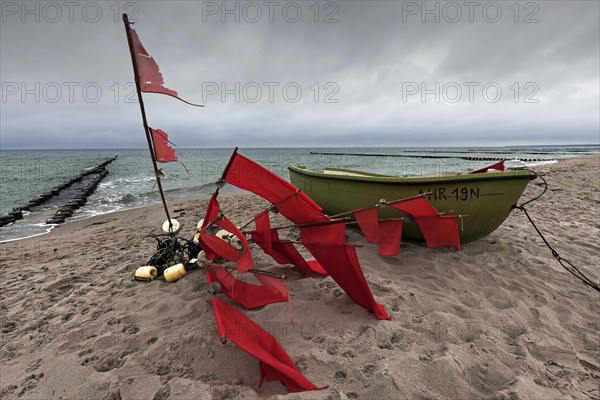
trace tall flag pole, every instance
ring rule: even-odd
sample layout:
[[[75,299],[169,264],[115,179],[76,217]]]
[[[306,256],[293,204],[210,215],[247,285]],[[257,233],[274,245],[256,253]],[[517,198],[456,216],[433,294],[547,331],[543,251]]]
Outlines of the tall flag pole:
[[[127,14],[123,13],[123,20],[127,36],[129,48],[131,56],[135,79],[136,89],[142,117],[144,129],[152,161],[157,184],[160,194],[162,202],[169,224],[169,228],[173,227],[163,190],[154,150],[150,129],[148,125],[141,90],[140,82],[138,73],[137,62],[134,51],[134,48],[131,36],[130,23]]]

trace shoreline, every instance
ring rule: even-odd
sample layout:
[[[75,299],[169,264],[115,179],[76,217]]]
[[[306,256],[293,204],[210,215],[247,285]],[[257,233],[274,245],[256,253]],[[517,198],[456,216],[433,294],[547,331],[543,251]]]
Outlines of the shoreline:
[[[419,242],[406,241],[398,257],[379,257],[377,246],[366,242],[358,231],[347,229],[348,242],[364,245],[356,251],[375,299],[386,307],[393,321],[381,321],[349,299],[330,278],[304,277],[291,268],[279,267],[267,256],[253,249],[256,266],[287,274],[292,297],[294,328],[290,328],[288,304],[280,303],[242,312],[275,336],[305,376],[318,386],[330,385],[326,390],[290,395],[280,382],[266,382],[259,388],[258,362],[231,343],[222,345],[217,333],[203,270],[192,270],[178,282],[134,282],[133,271],[147,261],[157,245],[150,235],[159,233],[165,217],[160,203],[69,222],[46,235],[0,244],[0,259],[5,278],[0,284],[1,365],[0,396],[8,399],[101,398],[220,399],[243,398],[331,399],[372,398],[515,398],[549,400],[568,398],[583,400],[600,396],[597,383],[600,376],[599,296],[563,270],[519,210],[514,210],[503,224],[489,236],[463,246],[463,250],[429,249]],[[600,156],[572,158],[536,169],[550,184],[545,195],[526,208],[559,254],[577,265],[591,278],[599,282],[600,188]],[[242,223],[269,204],[250,194],[229,193],[219,197],[222,210],[234,223]],[[209,196],[181,198],[168,203],[172,214],[183,225],[182,236],[190,237],[207,206]],[[534,179],[521,199],[533,198],[542,189]]]

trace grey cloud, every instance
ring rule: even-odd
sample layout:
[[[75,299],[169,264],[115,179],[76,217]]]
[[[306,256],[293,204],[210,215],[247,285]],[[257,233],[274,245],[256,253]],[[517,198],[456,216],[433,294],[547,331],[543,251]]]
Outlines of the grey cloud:
[[[268,22],[265,15],[256,23],[221,22],[219,16],[203,16],[202,9],[208,5],[223,6],[223,2],[138,2],[135,29],[160,66],[167,85],[189,101],[201,101],[207,84],[212,82],[230,89],[250,83],[262,87],[262,97],[254,104],[243,95],[239,103],[229,94],[223,103],[218,95],[209,96],[205,109],[192,108],[166,96],[144,94],[151,125],[165,129],[179,146],[291,146],[476,145],[598,142],[600,99],[599,87],[600,19],[598,2],[537,1],[536,23],[522,24],[528,2],[520,2],[519,24],[508,7],[515,2],[498,2],[504,13],[497,23],[489,23],[477,12],[472,23],[464,16],[457,23],[421,21],[421,15],[403,15],[406,6],[422,7],[423,2],[337,2],[336,23],[314,23],[310,2],[298,2],[304,14],[298,23],[288,23],[277,12],[274,23]],[[115,18],[109,3],[99,3],[104,15],[97,23],[88,23],[76,14],[75,22],[21,22],[19,16],[3,15],[0,34],[0,72],[4,91],[11,82],[27,85],[76,82],[75,99],[68,101],[66,91],[56,104],[42,99],[38,105],[29,94],[22,103],[20,93],[11,96],[3,92],[0,136],[2,148],[29,147],[144,147],[138,105],[124,102],[133,92],[124,86],[134,80],[122,22]],[[463,91],[460,101],[453,103],[444,95],[438,103],[430,93],[421,103],[421,92],[404,99],[407,82],[433,89],[437,81],[442,89],[445,84],[460,84]],[[482,98],[481,87],[493,81],[502,89],[502,97],[495,103]],[[295,104],[283,98],[281,88],[290,81],[302,89],[301,99]],[[80,89],[89,82],[102,88],[102,96],[96,103],[85,98]],[[524,103],[527,82],[537,84],[536,103]],[[470,103],[463,82],[479,82],[474,101]],[[266,82],[278,82],[273,101],[268,101]],[[333,94],[338,103],[324,103],[325,96]],[[515,103],[515,81],[519,91]],[[313,97],[318,86],[318,103]],[[328,13],[321,9],[320,20]]]

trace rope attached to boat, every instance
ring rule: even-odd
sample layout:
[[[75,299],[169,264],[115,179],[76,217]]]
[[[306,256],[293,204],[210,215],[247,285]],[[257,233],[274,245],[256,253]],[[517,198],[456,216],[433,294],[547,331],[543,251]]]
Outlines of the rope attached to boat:
[[[536,174],[543,182],[544,186],[544,190],[536,197],[527,201],[520,205],[514,205],[513,208],[523,211],[530,222],[544,243],[551,251],[552,255],[564,269],[580,280],[586,285],[599,292],[600,292],[600,286],[589,278],[572,263],[568,260],[560,256],[560,255],[549,243],[537,226],[527,211],[525,205],[529,204],[543,196],[547,190],[548,185],[545,179],[540,174]]]

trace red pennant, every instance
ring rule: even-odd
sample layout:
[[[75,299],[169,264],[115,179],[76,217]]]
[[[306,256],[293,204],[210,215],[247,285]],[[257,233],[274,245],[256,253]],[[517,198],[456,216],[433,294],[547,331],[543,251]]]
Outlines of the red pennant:
[[[199,242],[205,252],[206,257],[212,260],[222,257],[230,261],[238,261],[242,258],[242,254],[235,248],[220,238],[210,234],[205,231],[201,231],[199,238]]]
[[[288,219],[297,224],[301,224],[320,221],[328,221],[330,218],[322,213],[305,200],[306,195],[302,196],[305,193],[297,192],[274,203],[273,204],[280,213]]]
[[[272,241],[270,245],[266,245],[262,240],[262,237],[255,231],[249,231],[248,233],[252,235],[253,241],[261,247],[265,253],[271,256],[278,264],[291,264],[298,268],[301,273],[317,273],[323,275],[327,275],[327,273],[321,266],[317,260],[306,261],[296,248],[292,242],[279,240],[277,230],[271,229],[271,235]]]
[[[501,160],[501,161],[483,168],[470,172],[470,174],[488,173],[488,170],[505,171],[505,167],[504,164],[505,160]]]
[[[201,226],[201,231],[211,222],[218,216],[220,210],[220,206],[217,199],[219,191],[218,188],[213,194],[209,202],[203,222]]]
[[[221,286],[221,292],[248,309],[259,307],[277,302],[284,302],[288,301],[288,293],[287,288],[282,282],[271,282],[274,281],[282,281],[279,279],[265,276],[260,274],[255,275],[263,285],[258,285],[245,282],[235,278],[232,273],[221,267],[214,266],[206,269],[207,280],[209,283],[218,282]]]
[[[222,337],[226,337],[247,353],[259,360],[260,374],[260,385],[264,379],[268,381],[280,380],[291,392],[296,392],[325,389],[317,387],[302,375],[290,357],[272,335],[267,332],[232,306],[217,298],[213,298],[212,303],[219,334]]]
[[[460,242],[458,234],[457,216],[442,216],[423,195],[417,197],[387,203],[392,207],[412,215],[415,219],[423,235],[428,247],[432,248],[444,246],[452,246],[460,250]]]
[[[232,156],[225,174],[224,180],[235,186],[253,193],[265,199],[274,204],[281,202],[278,209],[285,217],[296,223],[300,223],[307,222],[307,218],[314,220],[318,218],[325,220],[329,218],[320,213],[322,208],[303,192],[299,192],[296,187],[282,178],[260,165],[236,152]],[[297,192],[297,199],[295,194]]]
[[[341,220],[330,223],[326,223],[308,226],[301,226],[299,227],[301,234],[303,244],[326,244],[343,245],[345,242],[345,226],[346,228],[345,220]]]
[[[445,246],[450,246],[460,250],[460,242],[457,221],[458,216],[453,215],[451,216],[423,217],[416,217],[416,221],[422,233],[429,248],[435,248]]]
[[[389,201],[388,205],[394,208],[416,217],[419,216],[438,216],[439,214],[435,208],[431,204],[423,195],[419,195],[421,196],[390,202]]]
[[[174,97],[183,102],[198,107],[205,107],[202,105],[194,104],[180,98],[177,92],[173,90],[164,87],[164,79],[155,60],[151,57],[142,44],[135,30],[134,29],[130,29],[137,69],[138,78],[141,91],[151,93],[158,93],[168,95]]]
[[[255,216],[255,220],[257,241],[261,242],[264,246],[263,248],[266,254],[272,254],[272,246],[271,227],[268,208],[260,213]]]
[[[243,233],[238,229],[236,225],[226,218],[224,217],[216,221],[216,225],[222,228],[235,235],[240,241],[242,245],[243,249],[241,256],[236,266],[236,269],[242,272],[246,272],[254,266],[248,242]]]
[[[377,318],[389,320],[391,319],[383,306],[375,301],[361,268],[355,250],[355,245],[347,244],[317,244],[305,243],[305,247],[308,249],[335,281],[355,302],[373,312]]]
[[[378,222],[379,251],[381,256],[394,256],[399,255],[402,232],[402,218],[392,218],[379,221]]]
[[[219,191],[218,188],[212,195],[207,208],[200,231],[201,233],[205,230],[206,226],[216,218],[219,215],[220,207],[217,199]],[[201,234],[198,241],[204,251],[207,258],[211,260],[214,260],[220,257],[218,253],[211,251],[210,247],[210,243],[204,242]],[[214,242],[213,245],[221,245],[217,242]],[[209,241],[212,239],[208,239]]]
[[[374,207],[364,208],[365,209],[354,210],[353,213],[364,235],[368,242],[373,243],[379,243],[378,216],[378,209]]]
[[[159,129],[154,129],[150,128],[151,132],[154,149],[155,159],[158,162],[164,163],[178,161],[175,151],[169,144],[168,135],[167,133]]]

